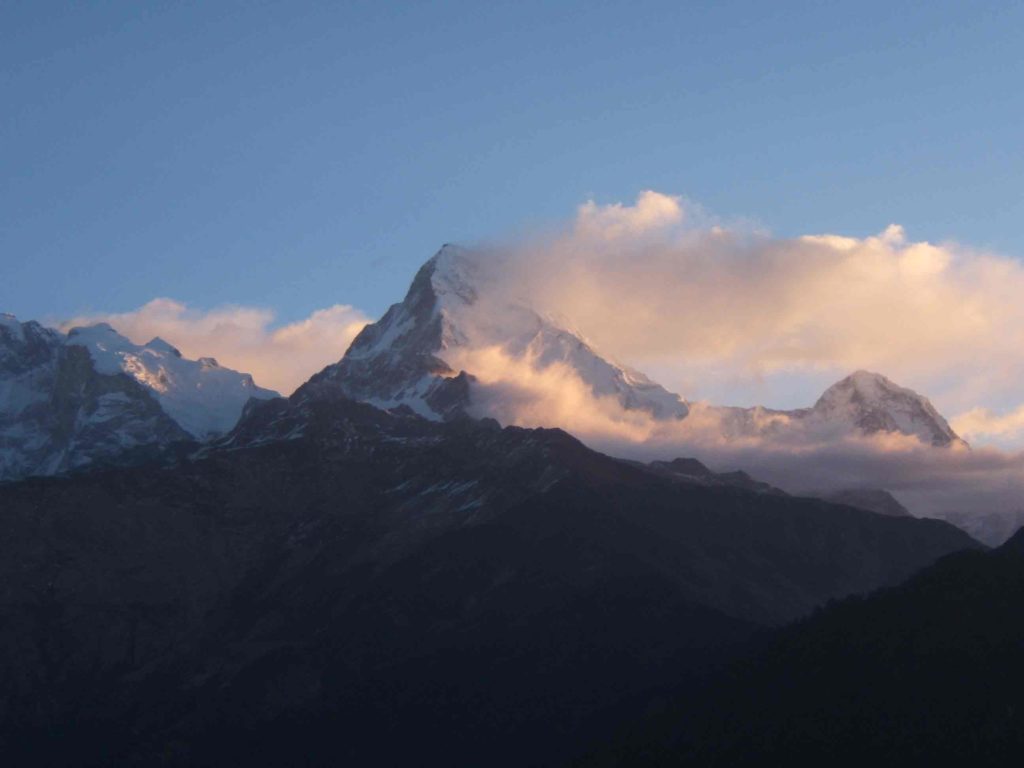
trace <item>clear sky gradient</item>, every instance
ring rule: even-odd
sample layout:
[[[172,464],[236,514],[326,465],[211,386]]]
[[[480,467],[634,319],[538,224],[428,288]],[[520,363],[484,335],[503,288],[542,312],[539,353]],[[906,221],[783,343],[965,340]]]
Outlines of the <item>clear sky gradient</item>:
[[[631,201],[642,188],[687,195],[719,215],[745,217],[780,235],[827,231],[862,236],[899,221],[916,241],[953,239],[1015,256],[1024,254],[1024,3],[522,2],[504,3],[81,3],[7,2],[0,4],[0,306],[24,319],[132,309],[160,295],[208,308],[228,303],[272,307],[284,322],[336,303],[351,303],[374,317],[403,293],[415,268],[443,242],[493,237],[566,219],[583,200]]]

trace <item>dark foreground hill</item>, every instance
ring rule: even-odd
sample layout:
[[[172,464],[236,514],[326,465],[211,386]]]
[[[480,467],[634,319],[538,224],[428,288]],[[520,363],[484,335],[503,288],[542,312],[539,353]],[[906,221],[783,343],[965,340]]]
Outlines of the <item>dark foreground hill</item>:
[[[677,765],[1020,765],[1024,755],[1024,537],[1024,530],[993,552],[967,551],[950,555],[899,587],[883,590],[867,598],[848,598],[781,632],[754,659],[731,667],[699,687],[687,686],[673,704],[661,706],[609,746],[598,747],[584,764],[592,766]]]
[[[897,583],[945,554],[977,545],[964,533],[943,522],[889,517],[829,503],[725,486],[704,487],[597,454],[559,430],[502,429],[490,421],[439,424],[358,404],[309,385],[292,398],[253,406],[228,438],[187,461],[0,485],[0,747],[7,764],[131,765],[552,764],[567,759],[657,690],[676,688],[728,659],[765,630],[805,615],[824,601]]]

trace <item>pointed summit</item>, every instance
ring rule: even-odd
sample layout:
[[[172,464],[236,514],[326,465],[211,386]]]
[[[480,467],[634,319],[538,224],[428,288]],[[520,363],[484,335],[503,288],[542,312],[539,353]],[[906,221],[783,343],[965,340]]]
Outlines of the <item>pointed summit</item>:
[[[329,382],[339,387],[345,395],[383,407],[394,407],[404,404],[423,416],[438,418],[447,415],[448,408],[430,404],[439,396],[446,404],[452,399],[439,395],[446,387],[446,381],[458,374],[436,353],[446,347],[446,333],[450,328],[449,313],[453,295],[462,303],[468,301],[449,288],[454,281],[448,276],[454,256],[451,246],[446,246],[419,269],[403,301],[390,307],[381,319],[364,327],[353,341],[341,361],[326,368],[311,379],[310,384]],[[456,411],[466,405],[457,397],[452,405]]]
[[[496,347],[510,357],[527,360],[540,369],[556,363],[570,368],[596,395],[614,397],[627,409],[645,411],[657,418],[681,418],[689,412],[687,404],[641,374],[608,360],[577,334],[538,312],[525,302],[506,299],[488,254],[446,244],[419,269],[403,301],[392,306],[379,321],[364,327],[341,360],[310,379],[312,385],[330,382],[350,397],[389,409],[402,404],[431,419],[449,418],[469,408],[477,382],[473,370],[459,371],[457,363],[461,353]]]

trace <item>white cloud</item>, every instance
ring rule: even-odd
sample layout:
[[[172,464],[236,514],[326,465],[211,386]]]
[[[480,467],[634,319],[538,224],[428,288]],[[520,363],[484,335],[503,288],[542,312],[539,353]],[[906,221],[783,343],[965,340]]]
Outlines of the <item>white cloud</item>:
[[[648,190],[640,193],[634,206],[625,206],[618,203],[600,206],[591,199],[579,207],[576,222],[576,235],[584,237],[612,240],[627,236],[636,236],[660,230],[682,222],[684,216],[680,198]]]
[[[530,297],[542,310],[565,316],[603,351],[659,378],[664,385],[685,395],[723,402],[723,393],[745,405],[757,402],[782,378],[802,377],[824,383],[856,369],[876,370],[933,398],[939,408],[955,414],[980,406],[1005,410],[1021,403],[1019,383],[1024,379],[1024,267],[1018,260],[953,244],[910,240],[900,225],[888,225],[880,234],[859,239],[831,234],[785,238],[728,226],[705,226],[675,197],[645,191],[632,206],[585,204],[564,233],[503,250],[501,289]],[[766,402],[782,408],[810,403]]]
[[[158,298],[131,312],[82,316],[63,323],[63,329],[104,320],[136,344],[143,344],[158,336],[173,344],[188,358],[215,357],[222,365],[252,374],[257,384],[289,394],[312,374],[341,357],[353,338],[368,320],[360,311],[346,305],[338,305],[315,311],[306,319],[274,328],[274,312],[260,308],[229,306],[206,311],[194,309],[172,299]]]
[[[1024,436],[1024,404],[1010,411],[1000,414],[983,407],[974,408],[950,420],[954,429],[970,441],[992,439],[996,442],[1019,442]]]

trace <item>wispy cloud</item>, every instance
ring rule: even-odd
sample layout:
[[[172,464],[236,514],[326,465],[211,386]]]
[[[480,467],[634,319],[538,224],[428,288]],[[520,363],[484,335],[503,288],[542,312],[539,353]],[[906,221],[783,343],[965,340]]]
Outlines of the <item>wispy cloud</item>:
[[[593,201],[588,201],[579,207],[575,223],[575,231],[577,235],[587,239],[596,238],[610,240],[626,237],[644,236],[654,231],[661,230],[683,222],[684,212],[681,198],[649,190],[641,193],[634,205],[629,206],[618,203],[600,206]]]
[[[987,408],[980,407],[972,409],[954,418],[952,424],[955,430],[969,440],[980,441],[988,440],[1000,443],[1019,443],[1024,437],[1024,404],[1006,413],[996,413]]]

